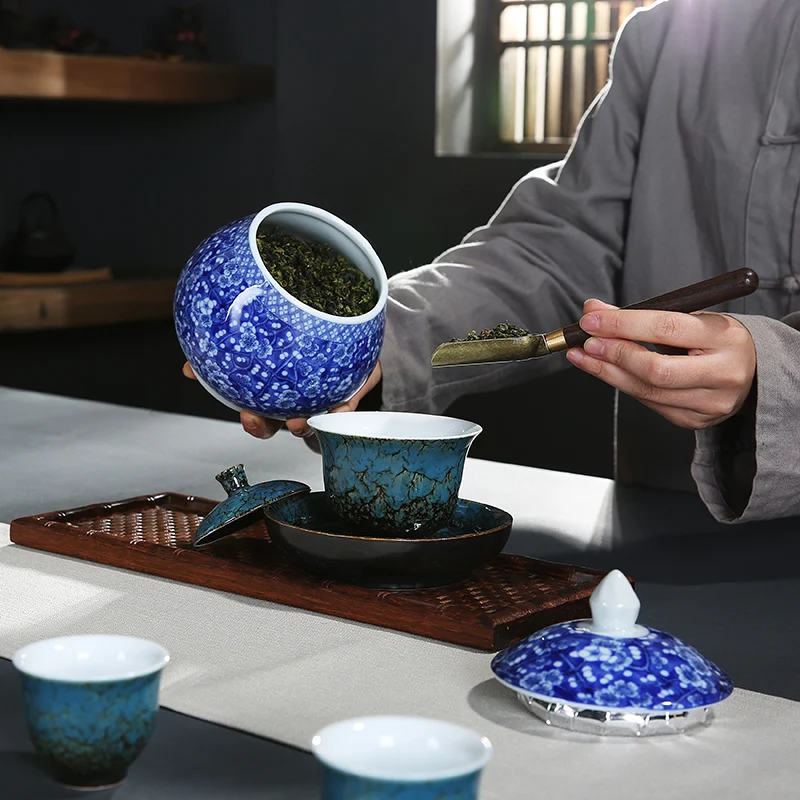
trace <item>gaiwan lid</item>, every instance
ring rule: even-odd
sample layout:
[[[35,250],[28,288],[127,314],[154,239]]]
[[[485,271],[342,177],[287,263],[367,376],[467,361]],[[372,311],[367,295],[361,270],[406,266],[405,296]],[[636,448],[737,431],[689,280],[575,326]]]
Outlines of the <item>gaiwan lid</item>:
[[[495,656],[490,667],[499,681],[513,690],[526,708],[549,724],[577,731],[609,735],[644,735],[680,732],[711,722],[711,707],[728,697],[734,688],[730,677],[696,650],[670,634],[637,624],[640,602],[629,581],[619,570],[613,570],[597,586],[590,600],[592,619],[561,623],[545,628]]]
[[[208,545],[239,531],[253,523],[259,516],[264,506],[284,497],[310,492],[310,486],[299,482],[286,480],[275,480],[253,485],[249,485],[243,464],[238,464],[223,471],[216,476],[216,480],[223,486],[229,496],[215,507],[202,521],[195,534],[193,542],[194,546]]]

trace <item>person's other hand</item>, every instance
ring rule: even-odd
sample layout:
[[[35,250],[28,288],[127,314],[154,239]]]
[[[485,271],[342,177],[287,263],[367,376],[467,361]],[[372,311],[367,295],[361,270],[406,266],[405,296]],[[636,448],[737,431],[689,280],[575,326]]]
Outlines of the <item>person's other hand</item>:
[[[256,438],[269,439],[285,425],[296,437],[309,438],[313,433],[304,418],[298,418],[290,419],[285,422],[263,417],[248,411],[243,411],[240,415],[241,424],[245,431]],[[332,410],[331,413],[355,411],[363,397],[379,383],[382,374],[379,362],[366,382],[356,395],[345,403]],[[192,379],[196,379],[195,373],[187,361],[183,367],[183,374]]]
[[[677,426],[697,430],[716,425],[737,413],[748,398],[756,372],[756,350],[748,330],[734,318],[716,313],[685,314],[660,311],[622,310],[597,300],[587,300],[580,326],[592,336],[583,347],[570,349],[566,357],[575,366],[639,400]],[[688,355],[665,355],[651,351],[637,342],[687,349]]]

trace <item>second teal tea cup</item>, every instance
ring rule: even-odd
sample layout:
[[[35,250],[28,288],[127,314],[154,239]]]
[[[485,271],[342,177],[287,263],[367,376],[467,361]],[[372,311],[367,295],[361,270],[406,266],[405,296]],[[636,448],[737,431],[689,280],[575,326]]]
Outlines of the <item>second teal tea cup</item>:
[[[489,740],[465,728],[443,721],[410,716],[377,716],[358,718],[335,723],[319,731],[312,740],[312,752],[323,767],[323,800],[350,800],[356,798],[368,798],[372,800],[476,800],[482,771],[491,758],[492,748]]]

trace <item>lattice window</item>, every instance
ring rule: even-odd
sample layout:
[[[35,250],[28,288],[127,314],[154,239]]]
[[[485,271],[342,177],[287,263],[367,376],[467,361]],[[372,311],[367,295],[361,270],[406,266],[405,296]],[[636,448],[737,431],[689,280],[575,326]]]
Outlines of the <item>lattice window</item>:
[[[617,32],[626,19],[636,8],[652,5],[655,0],[494,0],[494,32],[498,88],[497,105],[499,124],[497,139],[501,148],[553,152],[567,148],[586,109],[607,81],[610,51]]]

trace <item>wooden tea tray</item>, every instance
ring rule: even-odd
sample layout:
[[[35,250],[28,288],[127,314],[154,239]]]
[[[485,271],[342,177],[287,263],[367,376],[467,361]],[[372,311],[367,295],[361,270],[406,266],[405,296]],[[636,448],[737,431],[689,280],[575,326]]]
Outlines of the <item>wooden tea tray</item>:
[[[10,541],[25,546],[317,612],[488,651],[497,651],[554,622],[590,616],[588,597],[603,575],[596,571],[503,554],[462,583],[443,588],[406,591],[385,591],[362,588],[312,577],[291,563],[270,540],[262,521],[216,545],[194,550],[192,539],[202,517],[217,504],[210,499],[167,493],[16,519],[11,525]]]

